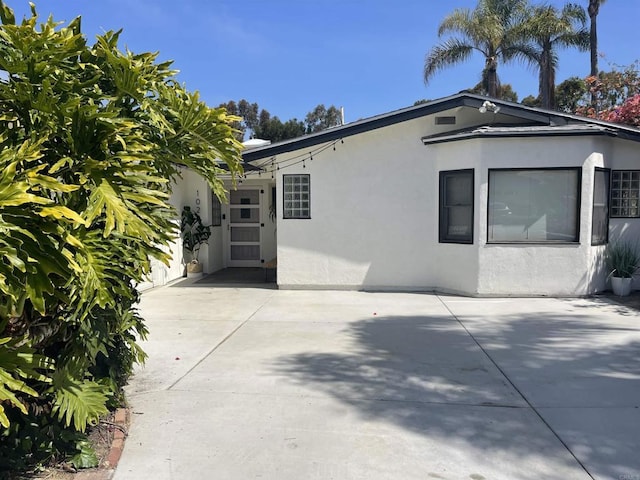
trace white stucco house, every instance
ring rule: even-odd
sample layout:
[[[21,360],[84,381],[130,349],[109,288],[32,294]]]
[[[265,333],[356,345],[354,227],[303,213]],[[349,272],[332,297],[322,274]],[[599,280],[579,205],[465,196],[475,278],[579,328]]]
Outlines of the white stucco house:
[[[230,204],[221,205],[198,176],[186,171],[172,199],[178,209],[187,204],[199,209],[204,221],[214,225],[212,239],[202,258],[208,273],[227,267],[260,266],[277,257],[278,288],[302,288],[439,291],[478,296],[519,295],[588,295],[608,288],[603,253],[608,242],[621,238],[640,239],[640,130],[633,128],[492,99],[465,93],[384,114],[275,144],[254,144],[242,156],[249,169],[246,177],[230,195]],[[177,247],[175,265],[162,274],[159,283],[181,276],[180,251]]]

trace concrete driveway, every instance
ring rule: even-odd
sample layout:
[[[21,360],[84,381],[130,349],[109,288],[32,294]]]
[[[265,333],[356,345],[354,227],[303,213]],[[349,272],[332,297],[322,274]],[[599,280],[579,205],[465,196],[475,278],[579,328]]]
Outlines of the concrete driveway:
[[[152,334],[144,346],[150,357],[145,368],[138,371],[128,388],[133,417],[129,438],[115,476],[115,480],[166,479],[284,480],[333,479],[473,479],[595,479],[640,480],[640,319],[635,311],[601,300],[567,299],[477,299],[425,294],[184,287],[171,286],[144,293],[141,308]]]

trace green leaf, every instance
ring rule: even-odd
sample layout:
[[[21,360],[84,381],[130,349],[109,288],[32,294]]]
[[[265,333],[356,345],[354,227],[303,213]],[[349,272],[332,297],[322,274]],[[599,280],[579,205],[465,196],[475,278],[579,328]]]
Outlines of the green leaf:
[[[146,225],[136,216],[135,212],[128,208],[121,195],[108,180],[103,179],[100,184],[93,191],[89,199],[89,203],[84,215],[87,224],[94,222],[98,217],[104,213],[105,221],[105,225],[103,233],[104,237],[108,237],[114,229],[121,233],[126,231],[130,231],[135,235],[139,235],[144,238],[148,238],[151,233]]]
[[[56,220],[65,219],[71,220],[79,224],[84,225],[85,221],[81,216],[72,210],[66,207],[62,206],[56,206],[54,207],[43,207],[37,212],[39,216],[45,217],[49,216],[55,218]]]
[[[107,390],[104,386],[89,380],[81,380],[74,378],[70,372],[64,369],[59,369],[52,376],[53,381],[51,391],[55,397],[53,411],[57,416],[68,428],[72,423],[76,430],[84,432],[88,424],[94,424],[100,416],[109,413],[106,404],[108,397]]]
[[[13,10],[4,4],[4,2],[0,1],[0,18],[4,25],[15,25],[15,16]]]
[[[9,420],[5,412],[4,405],[10,405],[19,409],[24,415],[28,412],[25,405],[15,394],[19,392],[28,396],[37,397],[39,393],[24,382],[28,379],[43,382],[50,382],[49,378],[41,372],[52,368],[53,364],[51,360],[41,355],[35,353],[34,349],[28,346],[23,338],[1,337],[0,342],[0,424],[6,428],[9,428]]]
[[[71,464],[77,469],[84,469],[97,467],[99,464],[99,460],[95,451],[88,440],[84,440],[77,442],[76,447],[78,451],[70,460]]]

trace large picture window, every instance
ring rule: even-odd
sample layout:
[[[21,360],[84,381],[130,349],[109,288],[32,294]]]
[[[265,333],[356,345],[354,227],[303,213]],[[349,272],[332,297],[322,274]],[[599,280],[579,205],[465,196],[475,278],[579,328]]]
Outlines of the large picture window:
[[[635,218],[640,217],[640,171],[627,171],[615,170],[611,172],[611,217]]]
[[[288,219],[306,219],[310,218],[310,175],[305,174],[303,175],[283,175],[283,218]]]
[[[607,243],[608,239],[608,224],[609,196],[610,174],[609,170],[605,169],[595,168],[592,216],[592,234],[591,241],[592,245],[602,245]]]
[[[473,169],[466,170],[446,171],[440,172],[439,233],[439,242],[444,243],[473,243],[474,177]]]
[[[488,242],[530,242],[579,242],[580,168],[559,168],[557,169],[525,169],[489,170]]]

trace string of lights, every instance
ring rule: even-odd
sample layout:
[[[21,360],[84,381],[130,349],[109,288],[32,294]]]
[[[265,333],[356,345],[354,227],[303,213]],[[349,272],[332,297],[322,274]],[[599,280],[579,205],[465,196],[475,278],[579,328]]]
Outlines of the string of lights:
[[[251,176],[256,176],[260,177],[264,174],[269,175],[274,178],[275,172],[289,168],[298,165],[302,164],[303,168],[306,168],[306,163],[314,160],[314,158],[329,149],[336,151],[336,144],[344,144],[344,139],[338,139],[315,148],[309,151],[279,161],[275,155],[265,160],[258,164],[254,164],[257,170],[245,172],[240,181]]]

